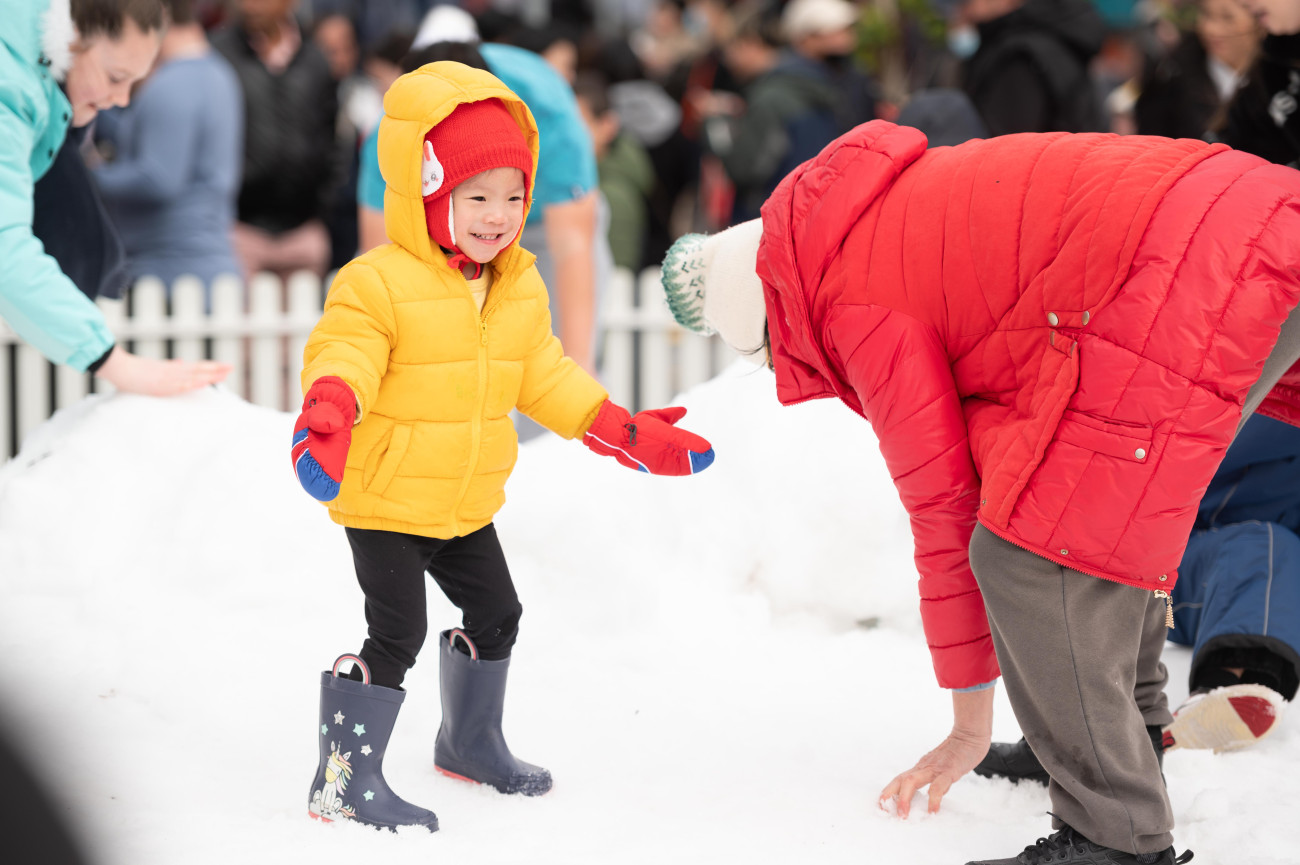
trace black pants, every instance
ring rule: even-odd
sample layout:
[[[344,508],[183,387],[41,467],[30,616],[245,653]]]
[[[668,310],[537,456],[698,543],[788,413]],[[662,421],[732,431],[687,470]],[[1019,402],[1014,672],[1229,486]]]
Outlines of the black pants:
[[[515,641],[522,610],[493,524],[465,536],[445,540],[393,532],[346,528],[358,579],[366,598],[365,611],[369,634],[359,654],[370,668],[373,684],[398,689],[425,641],[428,630],[425,573],[433,577],[448,599],[463,612],[462,628],[478,648],[480,660],[501,660],[507,658]]]

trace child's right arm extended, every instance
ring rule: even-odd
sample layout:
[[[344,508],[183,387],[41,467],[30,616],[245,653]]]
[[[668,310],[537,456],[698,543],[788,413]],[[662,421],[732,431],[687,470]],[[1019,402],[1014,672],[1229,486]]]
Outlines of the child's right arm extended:
[[[322,502],[337,498],[354,424],[374,402],[387,367],[395,325],[390,298],[381,281],[368,268],[351,266],[341,271],[330,290],[323,315],[312,332],[304,352],[303,388],[307,392],[294,432],[291,455],[299,481],[308,493]]]
[[[338,496],[349,448],[357,400],[351,388],[337,376],[326,376],[319,379],[308,389],[294,432],[291,455],[296,475],[304,489],[318,501],[329,502]]]

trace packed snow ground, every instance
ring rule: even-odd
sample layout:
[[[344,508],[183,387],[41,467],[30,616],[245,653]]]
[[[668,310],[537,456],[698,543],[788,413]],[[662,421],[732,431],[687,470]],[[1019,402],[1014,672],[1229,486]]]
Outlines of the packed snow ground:
[[[363,609],[343,531],[298,488],[287,459],[293,416],[253,407],[219,390],[167,401],[125,396],[89,399],[41,427],[0,473],[0,712],[15,724],[21,746],[74,816],[97,865],[175,865],[356,862],[593,863],[927,863],[960,865],[973,856],[1012,855],[1048,830],[1046,791],[970,777],[951,790],[941,813],[898,820],[875,806],[880,788],[941,740],[951,723],[949,696],[935,686],[919,624],[908,528],[867,423],[831,400],[780,408],[770,375],[741,364],[684,396],[687,426],[711,438],[719,459],[698,478],[655,478],[636,473],[553,436],[524,446],[497,523],[526,610],[511,672],[505,731],[516,754],[552,769],[557,787],[543,799],[514,799],[434,773],[431,752],[439,718],[436,650],[430,647],[407,679],[408,694],[385,764],[394,790],[440,815],[442,831],[388,833],[307,819],[308,786],[315,768],[319,673],[364,637]],[[1177,848],[1193,847],[1198,863],[1295,863],[1291,826],[1300,796],[1300,723],[1292,713],[1275,735],[1242,754],[1174,752],[1165,761],[1177,819]],[[1171,701],[1184,698],[1187,650],[1170,646]],[[456,625],[456,612],[430,584],[431,628]],[[1000,693],[994,735],[1016,738],[1016,723]]]

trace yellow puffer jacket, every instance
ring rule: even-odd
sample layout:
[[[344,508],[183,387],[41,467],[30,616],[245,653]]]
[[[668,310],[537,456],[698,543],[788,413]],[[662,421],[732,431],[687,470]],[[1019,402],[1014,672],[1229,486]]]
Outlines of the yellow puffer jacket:
[[[399,78],[386,95],[379,137],[379,161],[386,184],[385,225],[392,242],[359,256],[339,271],[304,353],[303,392],[321,376],[338,376],[355,391],[359,411],[339,496],[328,505],[333,521],[349,527],[403,532],[444,539],[468,534],[488,524],[504,501],[504,485],[517,459],[517,437],[508,413],[515,408],[567,439],[584,434],[608,393],[569,358],[552,332],[546,289],[534,265],[534,256],[514,243],[492,261],[493,280],[481,315],[464,278],[427,234],[421,191],[422,144],[425,133],[460,104],[499,97],[523,130],[536,162],[538,133],[526,104],[490,74],[456,63],[434,63]]]

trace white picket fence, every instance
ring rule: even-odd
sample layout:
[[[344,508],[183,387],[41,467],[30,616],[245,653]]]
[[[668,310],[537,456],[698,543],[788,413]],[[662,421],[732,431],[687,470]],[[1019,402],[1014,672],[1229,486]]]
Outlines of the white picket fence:
[[[271,274],[259,274],[246,285],[235,277],[220,279],[213,284],[210,309],[205,309],[204,289],[196,279],[182,278],[173,285],[169,304],[166,287],[156,279],[143,279],[131,289],[129,302],[100,299],[99,304],[116,338],[129,350],[146,357],[222,360],[234,368],[225,386],[255,404],[287,411],[297,409],[301,399],[299,380],[304,344],[322,309],[325,292],[320,279],[304,271],[283,282]],[[600,318],[604,340],[601,378],[614,400],[632,409],[666,405],[679,391],[712,377],[731,360],[731,352],[716,338],[704,339],[677,326],[664,302],[657,269],[649,269],[638,275],[618,270],[605,290]],[[112,387],[89,375],[51,364],[0,321],[0,459],[16,454],[25,435],[60,409]]]

